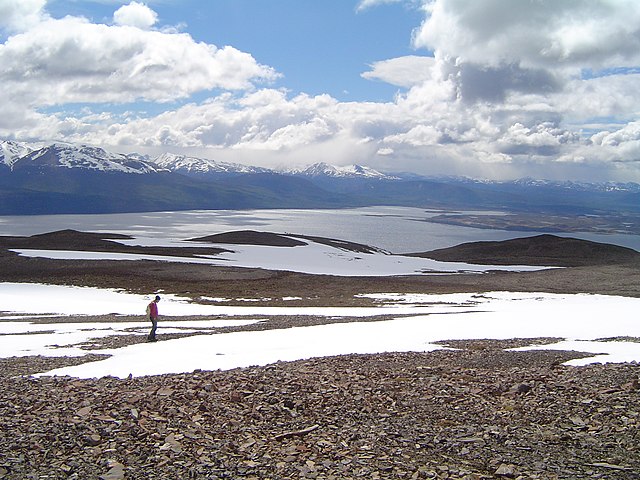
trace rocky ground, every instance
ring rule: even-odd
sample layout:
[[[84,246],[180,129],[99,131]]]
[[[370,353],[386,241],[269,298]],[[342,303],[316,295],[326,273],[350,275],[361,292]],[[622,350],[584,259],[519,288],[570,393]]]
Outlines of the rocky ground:
[[[640,479],[640,371],[636,364],[566,367],[561,363],[582,354],[556,351],[510,352],[503,349],[552,339],[500,341],[485,340],[449,342],[451,349],[425,353],[339,356],[233,370],[123,379],[80,380],[69,378],[29,377],[35,373],[100,357],[100,348],[92,347],[89,358],[13,358],[0,360],[0,479],[170,479],[403,478]],[[160,289],[192,296],[269,298],[263,304],[279,304],[284,296],[301,296],[296,305],[353,305],[371,301],[352,296],[357,293],[396,292],[441,292],[497,290],[605,293],[640,297],[640,267],[632,262],[592,265],[540,272],[393,278],[349,278],[209,267],[133,262],[73,262],[23,258],[0,248],[0,281],[37,281],[121,288],[148,293]],[[268,322],[243,328],[284,328],[302,323],[302,317],[275,318]],[[103,346],[118,346],[141,341],[139,335],[105,339]],[[326,320],[304,317],[308,325]]]
[[[559,364],[580,354],[561,352],[506,352],[502,349],[524,342],[473,341],[451,345],[461,350],[326,358],[227,371],[126,379],[81,380],[66,378],[34,378],[15,376],[58,366],[69,360],[33,358],[18,363],[3,360],[0,451],[0,478],[97,478],[112,479],[135,478],[273,478],[347,479],[352,478],[541,478],[588,478],[625,479],[640,478],[638,365],[598,365],[575,368]]]

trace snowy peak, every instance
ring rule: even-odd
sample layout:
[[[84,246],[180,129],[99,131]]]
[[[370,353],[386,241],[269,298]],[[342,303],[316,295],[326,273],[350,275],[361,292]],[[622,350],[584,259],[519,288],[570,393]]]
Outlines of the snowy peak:
[[[170,153],[164,153],[154,159],[153,163],[163,169],[179,173],[194,175],[224,174],[259,173],[270,172],[270,170],[262,168],[243,165],[239,164],[215,161],[208,159]]]
[[[288,172],[297,175],[313,177],[322,176],[338,176],[339,174],[338,168],[323,162],[313,164],[303,169],[295,169]]]
[[[130,156],[108,152],[102,148],[89,146],[75,146],[63,144],[54,144],[31,152],[15,161],[12,166],[13,170],[32,167],[66,168],[73,169],[73,168],[107,172],[115,172],[133,174],[142,174],[155,172],[157,170],[149,164]]]
[[[297,169],[286,172],[293,175],[312,177],[352,178],[383,179],[397,179],[397,177],[390,176],[377,171],[371,168],[359,165],[341,166],[335,166],[320,162],[311,165],[303,169]]]
[[[363,177],[374,179],[391,179],[395,180],[399,178],[397,177],[390,176],[368,167],[359,165],[351,165],[353,166],[342,167],[341,171],[348,175],[351,174],[352,176]]]
[[[35,149],[24,142],[4,141],[0,140],[0,165],[4,164],[10,167],[20,158],[32,152]]]
[[[199,158],[173,154],[171,153],[165,153],[153,159],[153,163],[163,169],[180,172],[199,173],[205,173],[210,171],[213,166],[208,160]]]

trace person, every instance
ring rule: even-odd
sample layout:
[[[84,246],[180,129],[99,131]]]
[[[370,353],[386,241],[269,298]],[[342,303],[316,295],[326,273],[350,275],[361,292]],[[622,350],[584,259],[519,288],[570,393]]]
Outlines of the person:
[[[157,305],[160,300],[160,296],[156,295],[155,299],[148,305],[147,309],[148,317],[152,324],[150,332],[147,339],[150,342],[156,342],[156,334],[158,315],[158,307]]]

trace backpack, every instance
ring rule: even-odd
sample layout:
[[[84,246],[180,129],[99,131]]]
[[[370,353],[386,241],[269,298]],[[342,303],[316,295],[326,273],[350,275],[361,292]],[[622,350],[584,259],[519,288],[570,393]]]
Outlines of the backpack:
[[[149,317],[151,312],[151,303],[149,303],[146,308],[146,313],[147,317]]]

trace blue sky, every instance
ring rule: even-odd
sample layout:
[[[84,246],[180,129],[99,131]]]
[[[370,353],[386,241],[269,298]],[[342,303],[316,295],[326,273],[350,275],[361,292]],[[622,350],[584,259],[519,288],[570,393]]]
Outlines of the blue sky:
[[[158,154],[168,151],[226,161],[279,168],[296,167],[322,161],[338,165],[363,164],[379,170],[498,179],[529,177],[554,179],[640,181],[640,3],[635,0],[592,0],[588,2],[504,0],[179,0],[120,1],[110,0],[0,0],[0,96],[5,112],[0,118],[0,138],[29,142],[63,141],[98,145],[113,151]]]
[[[206,7],[195,8],[199,13],[190,23],[194,37],[220,45],[232,45],[253,55],[258,62],[272,66],[284,76],[277,84],[294,92],[303,92],[313,95],[327,93],[340,100],[346,101],[363,100],[384,101],[391,100],[397,89],[385,83],[367,81],[360,76],[375,61],[411,54],[416,51],[411,45],[411,31],[419,25],[423,15],[416,9],[399,4],[387,5],[357,13],[354,4],[347,0],[297,0],[258,1],[254,0],[225,1],[216,2],[186,2],[191,4],[206,3]]]

